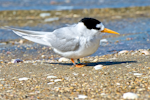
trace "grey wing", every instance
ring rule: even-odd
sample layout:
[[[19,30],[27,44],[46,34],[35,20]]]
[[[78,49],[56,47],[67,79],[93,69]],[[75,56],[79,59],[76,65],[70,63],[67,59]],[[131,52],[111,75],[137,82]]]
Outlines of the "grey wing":
[[[78,49],[79,47],[79,39],[76,37],[74,32],[70,29],[66,27],[67,28],[62,28],[54,31],[54,32],[51,33],[53,34],[47,34],[46,38],[47,36],[47,40],[51,45],[51,47],[56,49],[62,52],[74,51]]]

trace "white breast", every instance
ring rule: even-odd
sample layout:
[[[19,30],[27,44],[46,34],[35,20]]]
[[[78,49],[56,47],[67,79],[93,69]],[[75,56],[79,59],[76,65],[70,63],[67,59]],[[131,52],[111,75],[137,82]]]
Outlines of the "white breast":
[[[54,51],[62,56],[69,58],[77,59],[83,57],[88,56],[92,54],[97,51],[98,47],[99,47],[99,43],[100,39],[94,38],[80,38],[80,48],[79,49],[75,51],[61,52],[56,49],[54,49]]]
[[[80,54],[77,54],[81,57],[88,56],[96,52],[99,46],[99,43],[100,39],[94,38],[86,38],[88,39],[84,39],[81,41],[81,45],[82,45],[79,51],[77,52]]]

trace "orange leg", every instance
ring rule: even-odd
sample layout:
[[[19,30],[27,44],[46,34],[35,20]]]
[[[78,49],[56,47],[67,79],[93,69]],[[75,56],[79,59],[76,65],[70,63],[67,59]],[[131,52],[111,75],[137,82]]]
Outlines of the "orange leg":
[[[74,59],[71,58],[71,60],[75,66],[75,67],[80,68],[86,66],[81,64],[76,64],[74,60]]]

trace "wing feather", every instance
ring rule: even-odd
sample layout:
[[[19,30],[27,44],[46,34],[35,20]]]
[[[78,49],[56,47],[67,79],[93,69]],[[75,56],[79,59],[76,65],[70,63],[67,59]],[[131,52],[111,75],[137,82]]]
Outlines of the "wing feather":
[[[4,28],[13,30],[13,32],[22,37],[28,40],[41,44],[49,46],[62,52],[74,51],[78,49],[80,45],[79,44],[79,38],[77,37],[74,29],[75,25],[72,26],[64,27],[56,30],[52,32],[45,32],[35,31],[25,30],[8,27],[6,27]]]
[[[76,36],[73,30],[73,28],[64,27],[64,28],[59,29],[54,31],[52,34],[48,34],[46,35],[48,43],[49,42],[50,42],[52,47],[62,52],[73,51],[77,50],[78,49],[80,45],[79,44],[79,38],[77,37]]]
[[[8,27],[3,27],[6,29],[10,29],[15,33],[23,38],[24,38],[31,41],[41,44],[45,45],[50,46],[50,45],[51,44],[44,40],[46,39],[44,37],[46,33],[47,34],[51,33],[49,32],[45,32],[35,31],[25,30],[19,29]]]

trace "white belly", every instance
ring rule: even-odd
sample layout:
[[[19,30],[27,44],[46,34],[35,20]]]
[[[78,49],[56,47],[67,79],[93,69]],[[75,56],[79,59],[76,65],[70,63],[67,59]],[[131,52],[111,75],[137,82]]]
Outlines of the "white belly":
[[[79,49],[78,55],[81,57],[88,56],[96,52],[99,46],[99,40],[100,42],[99,38],[98,40],[89,41],[84,44],[83,42],[83,46],[84,45],[80,51]]]
[[[55,49],[54,50],[54,51],[62,56],[69,58],[77,59],[83,57],[88,56],[96,52],[99,46],[99,43],[100,39],[92,39],[86,40],[88,39],[82,39],[80,42],[80,46],[78,50],[74,51],[65,52],[61,52]]]

